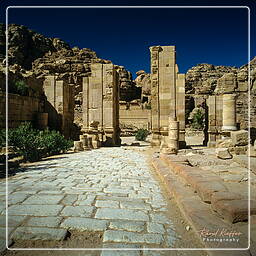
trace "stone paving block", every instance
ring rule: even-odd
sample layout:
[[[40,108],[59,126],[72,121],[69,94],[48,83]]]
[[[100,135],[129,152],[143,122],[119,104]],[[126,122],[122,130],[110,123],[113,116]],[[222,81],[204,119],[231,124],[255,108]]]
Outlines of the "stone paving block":
[[[61,227],[66,228],[71,230],[74,229],[82,231],[102,231],[106,230],[108,223],[108,222],[109,221],[90,218],[71,217],[65,219],[63,223],[62,222]]]
[[[60,190],[51,190],[45,191],[47,190],[41,190],[43,191],[39,191],[38,194],[42,194],[53,195],[57,195],[62,194],[64,193]]]
[[[163,224],[152,222],[148,222],[147,225],[147,231],[150,233],[158,233],[163,234],[165,233],[165,229],[163,225]]]
[[[76,205],[91,205],[93,204],[96,197],[97,196],[91,195],[78,195],[78,200],[73,204]]]
[[[61,200],[61,204],[66,205],[71,205],[77,200],[78,196],[76,195],[71,195],[73,194],[69,195],[66,195],[62,201]]]
[[[95,217],[101,219],[114,219],[121,220],[119,219],[128,220],[133,220],[144,221],[148,221],[149,219],[148,215],[143,212],[139,210],[123,209],[105,208],[99,208],[96,213]]]
[[[67,235],[67,230],[63,229],[50,228],[40,227],[18,227],[13,233],[11,236],[12,239],[17,240],[56,240],[61,241],[59,240],[64,240]]]
[[[23,202],[26,198],[28,198],[29,195],[28,194],[24,194],[14,193],[16,194],[12,194],[8,195],[8,205],[16,204],[19,203]]]
[[[153,234],[144,234],[145,243],[152,244],[158,244],[158,245],[162,243],[163,243],[164,239],[162,235],[160,234],[155,234],[151,233]]]
[[[46,195],[40,194],[42,195],[35,195],[31,196],[22,203],[23,204],[35,205],[37,204],[41,205],[46,204],[53,204],[55,205],[59,203],[64,197],[64,195]]]
[[[140,232],[144,230],[145,228],[145,222],[135,221],[127,221],[121,220],[119,221],[118,220],[110,222],[109,228],[119,230],[123,230],[136,232]]]
[[[60,212],[63,207],[64,206],[58,205],[12,205],[14,206],[10,206],[8,212],[9,215],[23,215],[42,216],[57,216]]]
[[[119,203],[118,201],[106,200],[107,201],[102,200],[98,200],[95,205],[96,207],[111,208],[119,208]]]
[[[90,206],[65,206],[60,215],[63,216],[69,216],[86,217],[90,217],[92,214],[95,208],[96,207]]]
[[[145,200],[134,198],[125,197],[109,196],[97,196],[97,199],[100,200],[108,200],[121,201],[119,202],[124,201],[136,202],[140,203],[138,202],[143,203],[144,201]]]
[[[58,227],[62,220],[62,217],[32,217],[27,221],[26,226],[33,226],[50,227]]]
[[[103,238],[103,242],[112,242],[131,243],[142,243],[155,244],[159,244],[164,241],[162,235],[156,234],[141,234],[133,232],[123,231],[108,230],[104,232]]]
[[[162,201],[158,202],[160,201],[155,201],[147,200],[147,203],[151,203],[149,204],[154,208],[161,208],[168,205],[167,204],[167,203],[163,201],[162,203]]]
[[[110,197],[110,196],[117,197],[128,197],[129,194],[127,193],[106,193],[104,192],[106,195]]]
[[[104,191],[106,193],[112,193],[110,194],[115,193],[128,194],[132,192],[134,190],[129,189],[119,188],[104,188],[103,192]]]
[[[130,193],[129,196],[130,198],[141,199],[152,199],[151,193],[150,195],[149,193],[137,192],[138,193],[132,192],[134,193]]]
[[[16,190],[16,191],[12,193],[12,195],[17,194],[27,194],[29,195],[38,193],[40,191],[39,189],[31,188],[31,186],[29,190],[29,188],[25,189],[24,186],[22,189]]]
[[[127,251],[121,250],[123,251],[113,250],[104,250],[101,252],[101,256],[140,256],[140,251],[136,251],[128,250],[129,251],[125,250]]]
[[[124,201],[125,202],[120,202],[120,206],[121,208],[132,209],[150,210],[151,210],[151,209],[150,205],[143,203]]]
[[[154,222],[155,222],[163,224],[171,224],[171,222],[165,215],[156,213],[152,213],[151,215],[150,213],[151,221]]]
[[[20,225],[26,218],[26,216],[8,216],[8,226],[11,227],[16,227]],[[5,227],[6,227],[6,215],[1,215],[0,218],[0,226]]]

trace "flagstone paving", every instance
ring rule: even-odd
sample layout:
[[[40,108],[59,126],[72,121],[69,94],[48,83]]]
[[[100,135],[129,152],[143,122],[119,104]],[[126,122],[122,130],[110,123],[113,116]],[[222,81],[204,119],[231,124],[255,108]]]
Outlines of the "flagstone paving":
[[[158,182],[151,173],[144,154],[125,148],[102,148],[97,150],[65,155],[58,158],[49,159],[28,167],[23,171],[10,178],[8,183],[9,195],[8,206],[10,234],[10,239],[26,239],[35,240],[40,239],[63,240],[69,231],[75,230],[84,231],[103,231],[103,246],[105,247],[109,244],[125,244],[132,248],[152,246],[159,247],[173,247],[178,235],[172,221],[168,216],[166,201],[162,193]],[[0,227],[5,227],[5,211],[3,206],[0,210]],[[4,192],[1,196],[2,203],[4,203]],[[1,181],[1,189],[6,185]],[[107,250],[101,255],[108,255]]]

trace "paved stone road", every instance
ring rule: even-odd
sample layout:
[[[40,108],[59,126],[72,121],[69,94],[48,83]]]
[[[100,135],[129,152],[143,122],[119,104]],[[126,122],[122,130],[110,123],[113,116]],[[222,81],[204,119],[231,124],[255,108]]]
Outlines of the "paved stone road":
[[[103,231],[103,247],[110,247],[131,247],[172,247],[177,237],[173,223],[167,216],[166,202],[162,194],[158,183],[151,174],[143,153],[123,148],[100,148],[102,149],[66,155],[62,157],[40,162],[36,165],[29,167],[23,172],[9,179],[9,232],[12,239],[43,239],[62,240],[67,234],[67,230],[98,231]],[[5,212],[2,204],[0,220],[1,231],[4,231],[5,221]],[[4,203],[4,182],[0,182],[1,199]],[[130,255],[140,255],[135,251],[128,251]],[[103,251],[102,256],[110,255],[108,251]],[[4,242],[3,232],[0,231],[2,242]],[[111,255],[115,255],[112,250]]]

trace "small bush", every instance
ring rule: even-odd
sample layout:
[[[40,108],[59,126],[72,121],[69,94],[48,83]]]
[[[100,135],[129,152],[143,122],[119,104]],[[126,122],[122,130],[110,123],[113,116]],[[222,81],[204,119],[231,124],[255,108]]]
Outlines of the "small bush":
[[[39,160],[43,157],[58,154],[66,151],[72,146],[72,142],[65,139],[59,132],[46,130],[45,131],[41,131],[34,129],[30,123],[26,122],[15,129],[9,130],[8,137],[9,145],[14,146],[15,150],[21,155],[22,155],[25,161],[33,162]]]
[[[28,96],[29,92],[28,94],[29,89],[28,85],[26,85],[24,81],[20,80],[19,80],[15,82],[15,86],[18,94],[22,95],[23,96]]]
[[[53,155],[66,152],[67,150],[73,146],[73,145],[72,141],[67,140],[57,131],[52,131],[46,130],[42,132],[41,132],[43,147],[44,147],[45,155]]]
[[[23,156],[25,161],[27,161],[31,162],[40,160],[43,157],[42,140],[40,136],[38,136],[38,131],[34,129],[33,128],[31,124],[26,122],[26,123],[21,124],[18,128],[10,130],[9,129],[8,135],[9,145],[14,146],[15,150],[21,155]]]
[[[193,116],[192,121],[192,125],[191,123],[192,128],[199,130],[202,130],[204,127],[204,114],[198,109],[196,113]]]
[[[145,129],[138,129],[138,130],[135,135],[135,139],[139,141],[145,141],[149,133],[149,131]]]

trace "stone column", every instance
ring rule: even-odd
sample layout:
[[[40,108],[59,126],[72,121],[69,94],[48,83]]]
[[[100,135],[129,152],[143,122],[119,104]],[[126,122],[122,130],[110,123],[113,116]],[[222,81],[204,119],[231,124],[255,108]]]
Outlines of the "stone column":
[[[179,122],[175,120],[171,117],[169,119],[168,139],[168,148],[170,152],[168,153],[172,154],[176,154],[178,152],[179,146]]]
[[[161,141],[166,141],[166,137],[168,136],[169,116],[176,117],[176,78],[175,55],[175,46],[154,46],[150,47],[151,57],[151,102],[152,124],[152,133],[153,133],[151,145],[154,146],[159,146]]]
[[[232,131],[237,130],[236,121],[236,95],[234,94],[224,94],[223,97],[223,121],[222,130],[225,131]]]
[[[185,136],[185,74],[181,74],[177,73],[176,78],[176,96],[177,94],[176,102],[177,100],[176,106],[176,110],[177,120],[179,123],[179,148],[184,148],[186,147]]]
[[[71,134],[74,117],[74,102],[73,85],[68,84],[67,80],[63,79],[58,79],[54,76],[46,76],[43,84],[44,92],[47,98],[46,107],[46,111],[48,114],[49,125],[50,127],[60,131],[66,138],[70,138]]]
[[[160,128],[160,119],[159,98],[159,52],[161,48],[160,46],[153,46],[155,47],[150,47],[151,59],[151,118],[152,132],[152,136],[151,145],[154,146],[160,146],[161,141]]]
[[[112,63],[108,64],[95,63],[91,65],[91,69],[92,73],[90,77],[83,77],[83,127],[82,131],[86,134],[89,134],[90,126],[90,122],[98,122],[99,128],[98,135],[94,138],[96,142],[98,140],[97,136],[103,144],[107,146],[120,145],[121,140],[120,140],[119,117],[119,104],[118,75],[116,69]],[[88,140],[90,137],[88,135]]]

